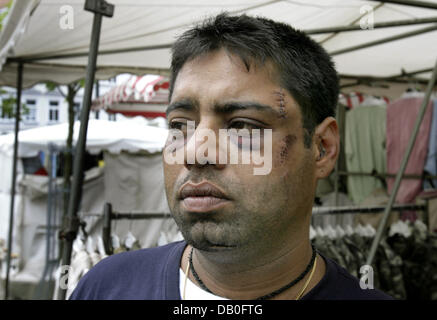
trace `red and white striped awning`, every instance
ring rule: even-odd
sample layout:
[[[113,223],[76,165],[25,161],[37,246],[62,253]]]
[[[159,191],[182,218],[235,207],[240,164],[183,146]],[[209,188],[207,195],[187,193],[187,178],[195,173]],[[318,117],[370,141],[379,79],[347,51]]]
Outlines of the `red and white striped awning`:
[[[104,110],[109,113],[120,113],[126,116],[143,116],[147,118],[165,117],[165,112],[168,104],[169,86],[169,82],[167,78],[160,76],[153,77],[156,79],[151,80],[151,76],[146,75],[144,76],[132,76],[124,83],[115,87],[105,94],[92,101],[92,110]]]

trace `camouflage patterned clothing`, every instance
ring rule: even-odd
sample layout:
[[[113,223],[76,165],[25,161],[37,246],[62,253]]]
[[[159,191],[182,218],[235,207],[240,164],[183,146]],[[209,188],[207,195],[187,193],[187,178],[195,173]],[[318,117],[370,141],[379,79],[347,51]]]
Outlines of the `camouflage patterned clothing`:
[[[429,235],[428,240],[428,241],[430,248],[429,257],[429,261],[431,272],[429,281],[430,297],[431,300],[437,300],[437,233],[436,233]]]
[[[379,288],[396,299],[406,299],[406,291],[402,271],[403,263],[402,258],[393,251],[384,239],[382,239],[375,258],[375,263],[377,266],[379,274],[380,286]]]
[[[359,278],[361,266],[365,264],[366,260],[366,257],[364,253],[364,248],[361,248],[353,241],[352,236],[347,235],[342,238],[344,243],[347,247],[352,256],[352,258],[350,262],[349,261],[349,266],[348,270],[352,273],[351,274]]]
[[[383,237],[378,248],[373,265],[374,287],[383,291],[397,299],[418,300],[437,300],[437,233],[428,232],[420,223],[411,224],[412,235],[408,237],[397,233],[393,235]],[[360,269],[366,262],[372,243],[374,238],[363,236],[355,233],[332,239],[327,236],[317,235],[312,241],[319,252],[345,268],[355,277],[360,278]]]

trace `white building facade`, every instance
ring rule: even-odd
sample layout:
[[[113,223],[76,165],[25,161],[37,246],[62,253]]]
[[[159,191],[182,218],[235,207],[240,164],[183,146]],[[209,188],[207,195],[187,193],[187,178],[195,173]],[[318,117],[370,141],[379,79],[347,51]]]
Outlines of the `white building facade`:
[[[37,85],[29,89],[23,90],[22,95],[22,103],[29,112],[23,115],[20,124],[20,130],[43,126],[68,122],[68,104],[64,96],[58,90],[48,91],[44,85]],[[15,117],[10,117],[2,112],[0,112],[0,134],[6,134],[14,131],[15,121]],[[90,115],[90,119],[116,120],[119,115],[114,115],[108,114],[104,111],[91,111]],[[75,119],[79,119],[83,96],[83,88],[76,95],[75,100]],[[99,86],[100,90],[100,94],[103,94],[111,88],[116,85],[116,81],[100,81]],[[16,97],[15,89],[4,87],[2,89],[8,93],[3,95],[0,99],[10,96]],[[66,93],[66,88],[62,86],[63,93]],[[93,97],[96,97],[94,92]]]

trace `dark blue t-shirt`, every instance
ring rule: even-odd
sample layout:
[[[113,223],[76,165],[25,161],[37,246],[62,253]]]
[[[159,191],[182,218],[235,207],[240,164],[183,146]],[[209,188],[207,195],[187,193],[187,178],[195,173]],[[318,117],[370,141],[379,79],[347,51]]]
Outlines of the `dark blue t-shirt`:
[[[76,300],[180,300],[179,279],[179,271],[182,254],[186,245],[186,241],[180,241],[163,246],[116,254],[102,260],[85,275],[79,282],[70,299]],[[330,259],[323,257],[326,264],[326,272],[323,278],[312,290],[302,297],[302,300],[378,300],[393,299],[377,289],[361,289],[358,279],[349,274],[346,270]]]

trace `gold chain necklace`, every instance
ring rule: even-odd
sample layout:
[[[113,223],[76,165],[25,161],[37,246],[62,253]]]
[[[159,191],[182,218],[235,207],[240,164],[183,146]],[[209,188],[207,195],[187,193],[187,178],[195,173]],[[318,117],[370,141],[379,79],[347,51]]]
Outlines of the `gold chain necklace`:
[[[301,291],[300,292],[296,297],[295,300],[299,300],[307,288],[312,278],[316,268],[317,262],[317,258],[316,256],[314,263],[314,265],[310,274],[310,275]]]

